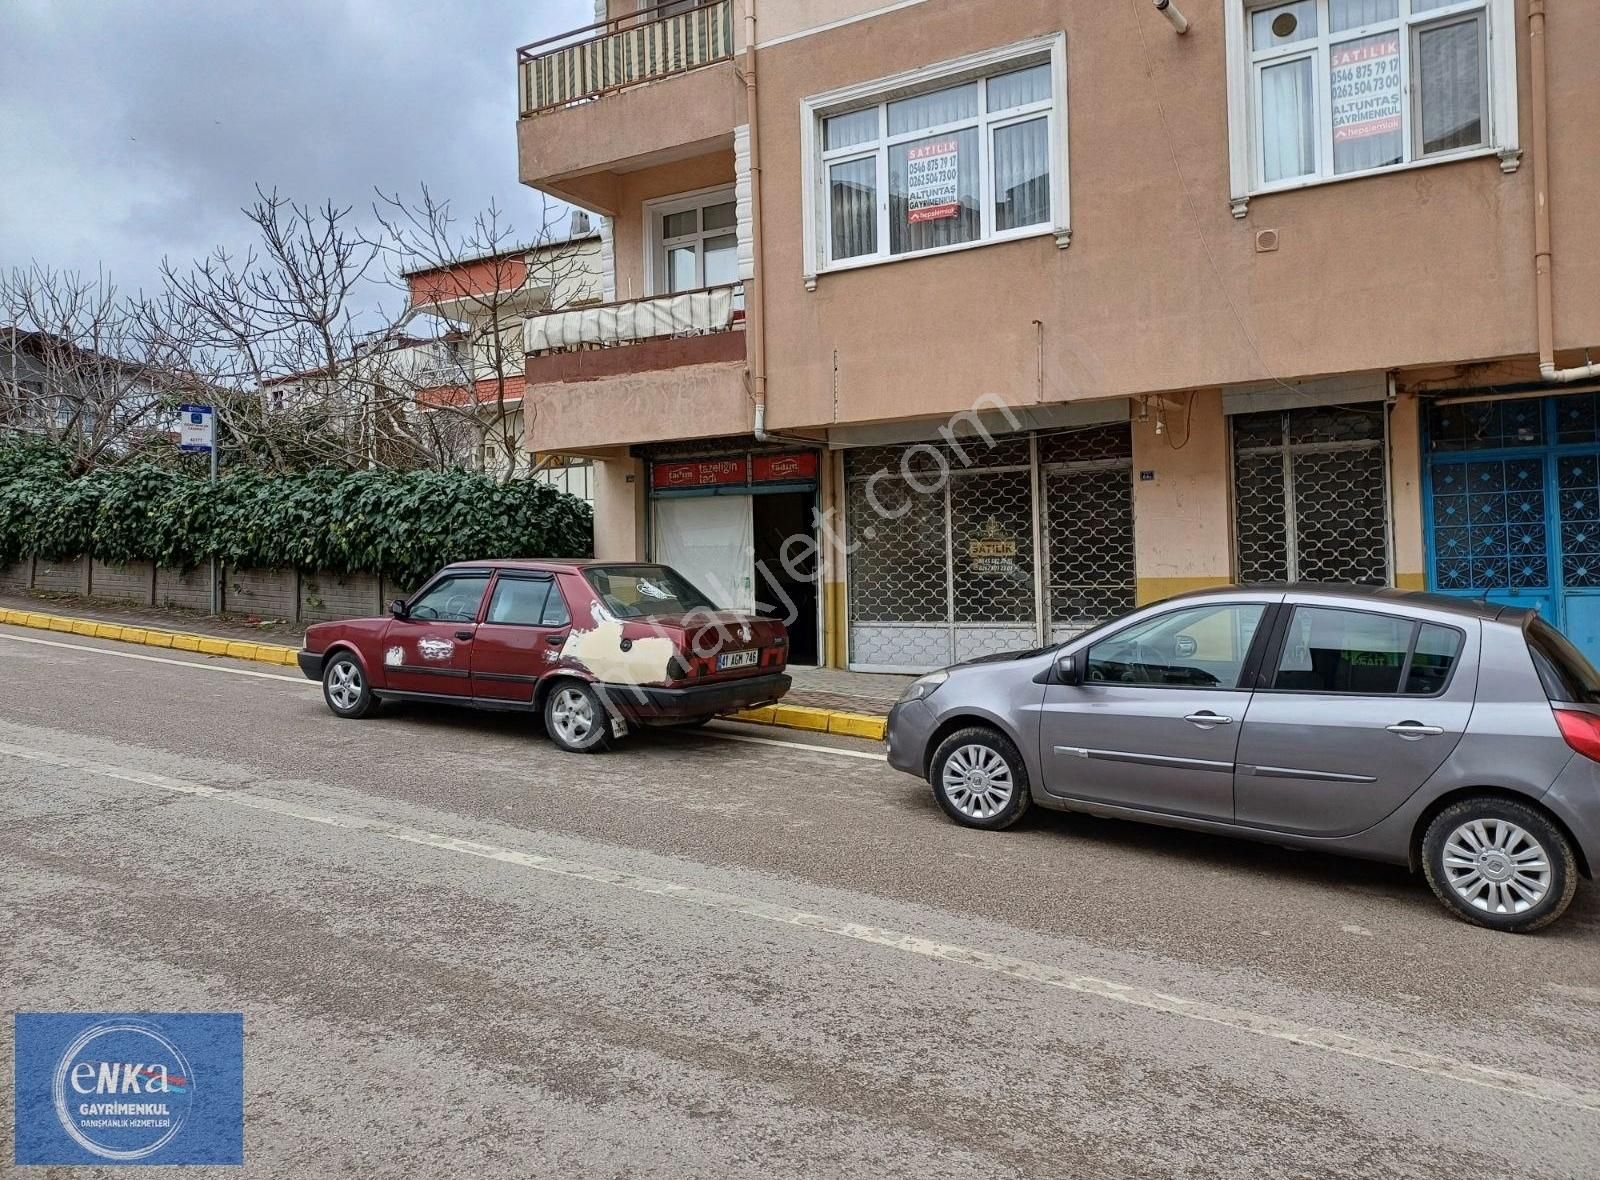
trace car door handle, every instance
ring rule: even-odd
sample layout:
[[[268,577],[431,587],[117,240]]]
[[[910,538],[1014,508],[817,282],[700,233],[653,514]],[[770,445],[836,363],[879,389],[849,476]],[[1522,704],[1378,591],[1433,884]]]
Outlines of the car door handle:
[[[1232,717],[1222,716],[1208,710],[1202,711],[1184,716],[1184,720],[1202,728],[1209,728],[1214,726],[1232,724]]]
[[[454,633],[454,636],[457,640],[465,642],[473,640],[474,635],[473,631],[468,630],[459,630]]]
[[[563,645],[568,637],[566,633],[554,634],[546,635],[545,640],[546,644],[553,647],[558,647]]]
[[[1405,721],[1385,727],[1388,732],[1407,739],[1413,739],[1425,736],[1436,736],[1444,734],[1444,729],[1438,726],[1428,725],[1413,721]]]

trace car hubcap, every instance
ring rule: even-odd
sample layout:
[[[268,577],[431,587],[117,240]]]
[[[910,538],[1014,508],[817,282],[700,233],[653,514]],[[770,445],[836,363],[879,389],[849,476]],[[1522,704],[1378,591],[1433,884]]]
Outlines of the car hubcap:
[[[552,707],[552,719],[558,736],[569,744],[580,745],[588,738],[594,727],[594,712],[587,695],[579,690],[568,688],[558,691]]]
[[[342,661],[334,665],[329,675],[328,694],[335,707],[344,710],[352,709],[359,701],[362,690],[362,683],[359,669],[352,662]]]
[[[989,819],[1004,809],[1012,799],[1013,783],[1011,768],[999,753],[987,746],[973,744],[959,747],[946,761],[942,775],[942,784],[947,798],[962,814],[975,819]]]
[[[1496,818],[1463,823],[1452,833],[1445,844],[1443,860],[1448,882],[1457,895],[1476,909],[1495,914],[1521,914],[1540,903],[1549,891],[1551,880],[1550,858],[1534,837],[1515,823]]]

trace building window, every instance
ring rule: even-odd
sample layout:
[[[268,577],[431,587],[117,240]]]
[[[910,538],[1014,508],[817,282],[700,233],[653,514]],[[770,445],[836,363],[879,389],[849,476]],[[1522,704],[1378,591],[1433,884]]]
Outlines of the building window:
[[[651,204],[650,211],[652,235],[652,294],[670,294],[732,284],[738,282],[738,246],[736,204],[733,189],[720,189]]]
[[[824,271],[1056,231],[1065,234],[1066,212],[1062,41],[1059,36],[808,100],[803,107],[813,137],[807,255]]]
[[[1509,0],[1234,0],[1236,25],[1232,33],[1235,106],[1234,195],[1332,180],[1497,149],[1515,166],[1515,57]]]

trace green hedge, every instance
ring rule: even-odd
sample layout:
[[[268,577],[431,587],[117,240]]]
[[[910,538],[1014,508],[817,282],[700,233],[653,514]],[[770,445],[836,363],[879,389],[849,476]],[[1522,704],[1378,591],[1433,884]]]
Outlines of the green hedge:
[[[471,472],[316,471],[282,476],[239,471],[217,481],[149,465],[102,468],[73,479],[52,453],[39,447],[0,447],[0,566],[34,555],[50,560],[70,560],[86,553],[113,564],[147,560],[172,568],[190,569],[213,557],[240,568],[290,568],[380,574],[404,585],[416,585],[442,565],[459,560],[515,556],[578,557],[592,552],[592,515],[587,503],[542,483],[521,480],[503,484]]]

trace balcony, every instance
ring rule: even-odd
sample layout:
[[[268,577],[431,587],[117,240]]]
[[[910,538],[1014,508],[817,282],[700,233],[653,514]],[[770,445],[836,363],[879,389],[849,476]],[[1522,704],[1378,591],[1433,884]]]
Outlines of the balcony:
[[[617,176],[661,161],[730,146],[742,95],[733,70],[734,34],[732,0],[707,0],[681,10],[656,8],[629,13],[518,49],[520,175],[523,182],[607,215],[615,215]]]
[[[536,410],[528,419],[530,450],[593,454],[641,442],[742,433],[748,429],[748,398],[744,384],[745,350],[742,287],[735,284],[676,294],[585,307],[532,317],[525,323],[526,388]]]

